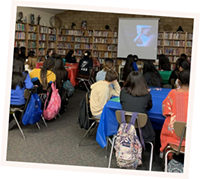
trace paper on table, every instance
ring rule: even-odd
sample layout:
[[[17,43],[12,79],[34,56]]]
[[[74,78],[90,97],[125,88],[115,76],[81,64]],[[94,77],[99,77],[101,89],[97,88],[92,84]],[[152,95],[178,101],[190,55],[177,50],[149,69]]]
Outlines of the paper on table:
[[[110,101],[120,102],[120,101],[119,97],[115,97],[115,98],[110,99]]]

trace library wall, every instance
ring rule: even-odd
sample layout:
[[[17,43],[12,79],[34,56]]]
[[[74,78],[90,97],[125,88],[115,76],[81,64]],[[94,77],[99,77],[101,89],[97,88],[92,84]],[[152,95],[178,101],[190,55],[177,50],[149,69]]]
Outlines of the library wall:
[[[17,20],[19,19],[19,14],[17,13],[22,12],[23,12],[23,19],[22,19],[24,22],[26,16],[27,22],[28,23],[30,23],[31,19],[30,18],[30,14],[34,14],[35,16],[35,24],[37,24],[37,18],[39,14],[41,16],[40,25],[49,26],[50,26],[49,20],[53,15],[54,17],[54,14],[41,11],[41,10],[34,9],[29,7],[17,7],[16,21]]]
[[[177,30],[179,26],[183,26],[182,27],[185,32],[193,32],[193,19],[180,18],[168,17],[151,16],[139,15],[121,14],[107,13],[97,12],[77,11],[67,10],[66,12],[58,14],[57,15],[62,21],[63,26],[67,25],[68,27],[66,28],[71,28],[72,21],[73,22],[77,25],[73,28],[80,29],[81,27],[81,22],[84,20],[88,21],[87,22],[87,29],[94,29],[103,30],[105,29],[105,25],[109,25],[112,30],[118,29],[118,18],[146,18],[144,17],[151,18],[160,18],[159,31],[165,31],[164,28],[165,25],[169,25],[172,27],[171,31],[173,32]]]

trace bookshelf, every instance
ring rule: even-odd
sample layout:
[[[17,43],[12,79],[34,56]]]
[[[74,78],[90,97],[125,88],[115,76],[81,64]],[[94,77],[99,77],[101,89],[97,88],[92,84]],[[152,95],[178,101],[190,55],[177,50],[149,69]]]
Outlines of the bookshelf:
[[[46,54],[47,49],[51,49],[55,52],[59,54],[64,58],[69,50],[74,50],[76,58],[81,58],[85,50],[90,50],[92,57],[98,58],[101,64],[104,58],[110,58],[117,59],[117,52],[118,34],[118,30],[101,30],[68,29],[59,29],[45,26],[16,22],[15,31],[15,39],[14,46],[26,46],[26,53],[30,50],[34,50],[38,59],[43,61]],[[172,68],[180,54],[185,53],[191,60],[192,42],[193,34],[189,32],[158,32],[158,39],[157,54],[165,54],[169,59],[172,65]]]
[[[184,32],[159,32],[158,35],[158,55],[163,53],[164,54],[169,58],[171,65],[172,70],[176,61],[180,56],[183,52],[184,53],[188,56],[189,61],[191,59],[192,41],[192,37],[193,37],[192,33]]]

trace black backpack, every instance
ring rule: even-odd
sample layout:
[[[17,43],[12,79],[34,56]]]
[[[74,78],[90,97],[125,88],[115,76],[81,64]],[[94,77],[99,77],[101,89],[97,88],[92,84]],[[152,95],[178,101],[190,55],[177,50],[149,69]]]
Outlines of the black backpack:
[[[69,92],[62,87],[59,91],[59,92],[61,99],[61,107],[60,111],[65,111],[66,108],[68,104],[68,96],[67,93]]]
[[[89,91],[86,96],[85,94],[85,96],[81,101],[79,105],[79,110],[78,123],[80,127],[80,128],[84,128],[84,129],[88,130],[90,126],[94,120],[89,120],[89,119],[92,115],[90,109],[89,104],[87,105],[86,101],[86,97],[87,95],[89,99],[90,93]]]

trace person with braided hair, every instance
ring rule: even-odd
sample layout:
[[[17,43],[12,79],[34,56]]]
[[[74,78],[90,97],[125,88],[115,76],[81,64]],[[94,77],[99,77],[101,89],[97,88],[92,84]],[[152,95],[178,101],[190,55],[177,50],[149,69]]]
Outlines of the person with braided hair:
[[[39,79],[39,82],[41,85],[42,90],[46,91],[49,83],[51,82],[55,82],[56,80],[56,76],[54,72],[52,70],[55,64],[55,61],[53,59],[49,58],[44,61],[43,66],[41,69],[36,68],[34,69],[30,72],[30,76],[33,82],[34,81],[38,81]]]

